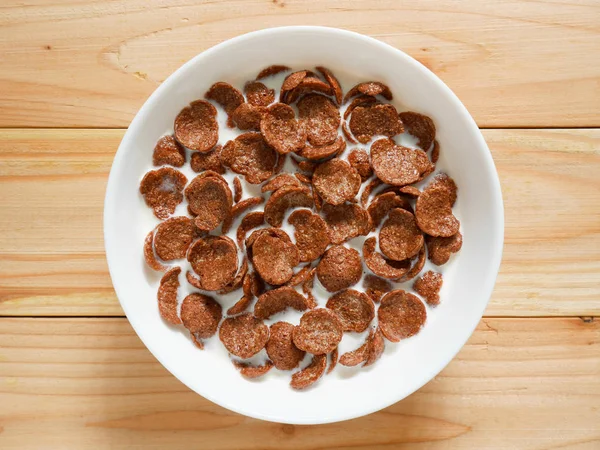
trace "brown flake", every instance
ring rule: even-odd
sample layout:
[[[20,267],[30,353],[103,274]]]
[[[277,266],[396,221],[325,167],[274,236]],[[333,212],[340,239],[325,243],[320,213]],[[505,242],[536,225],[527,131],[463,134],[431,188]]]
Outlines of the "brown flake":
[[[427,237],[426,240],[429,257],[433,264],[439,266],[447,263],[452,253],[456,253],[462,248],[462,234],[458,231],[455,235],[448,237]]]
[[[264,222],[264,212],[251,212],[245,215],[240,224],[236,232],[236,239],[239,247],[243,248],[244,243],[247,232],[262,225]]]
[[[305,311],[308,307],[306,298],[300,294],[294,289],[291,287],[286,286],[268,291],[259,296],[254,308],[254,316],[260,319],[268,319],[273,315],[281,312],[288,308],[292,308],[298,311]]]
[[[140,184],[140,192],[143,196],[146,203],[149,207],[153,209],[155,216],[160,219],[165,219],[175,212],[177,205],[183,201],[183,191],[184,187],[187,182],[187,178],[179,171],[170,167],[162,167],[156,170],[152,170],[145,174]]]
[[[324,201],[333,205],[339,205],[354,198],[358,194],[361,184],[361,178],[357,171],[345,161],[338,159],[333,159],[319,165],[316,169],[312,178],[313,186],[319,195]]]
[[[153,154],[153,166],[170,165],[176,167],[182,167],[186,161],[185,149],[178,143],[172,135],[168,135],[160,138],[155,146]]]
[[[315,355],[323,355],[329,353],[334,350],[342,339],[343,331],[343,325],[336,313],[324,308],[308,310],[301,318],[299,325],[294,328],[293,335],[293,343],[300,349]]]
[[[234,355],[244,359],[250,358],[264,348],[269,338],[269,328],[260,320],[256,318],[250,313],[246,313],[238,316],[226,318],[222,323],[219,332],[219,338],[228,351]]]
[[[252,184],[257,184],[261,183],[273,175],[277,160],[277,154],[265,141],[260,133],[252,132],[248,132],[236,137],[234,141],[229,141],[223,149],[221,156],[223,164],[230,167],[232,171],[245,176],[246,181]]]
[[[454,235],[459,231],[460,223],[452,213],[452,207],[456,199],[457,188],[453,180],[445,174],[441,174],[436,176],[432,182],[425,188],[419,197],[416,202],[415,213],[417,224],[421,230],[431,236],[438,237],[449,237]]]
[[[181,306],[181,319],[183,326],[187,329],[198,339],[204,339],[212,337],[216,332],[220,321],[222,317],[222,306],[211,297],[198,293],[193,293],[185,297]]]
[[[427,271],[413,283],[413,288],[417,293],[423,297],[430,306],[435,306],[439,304],[440,300],[439,292],[442,286],[443,282],[442,274],[431,271]]]
[[[291,379],[290,386],[295,389],[304,389],[312,385],[321,378],[325,371],[327,362],[327,358],[326,355],[315,355],[312,359],[311,363],[305,368],[293,374]]]
[[[189,204],[190,211],[196,216],[194,220],[196,226],[203,231],[210,231],[218,227],[223,220],[230,215],[233,199],[231,191],[226,182],[219,178],[212,176],[203,177],[202,174],[192,180],[185,190],[185,197]]]
[[[281,285],[287,282],[293,275],[293,268],[299,264],[299,257],[298,250],[294,244],[281,238],[279,234],[270,229],[258,236],[252,246],[252,260],[256,270],[264,281],[273,285]],[[283,231],[277,230],[281,233]]]
[[[356,250],[340,245],[336,245],[331,247],[327,250],[317,266],[317,276],[322,285],[330,292],[334,292],[351,287],[360,280],[362,273],[362,265],[360,255]]]
[[[289,224],[294,227],[294,234],[301,262],[310,262],[320,257],[325,251],[330,242],[328,226],[320,216],[307,210],[296,210],[289,217]]]
[[[275,101],[275,91],[269,88],[260,81],[250,81],[245,84],[244,90],[248,103],[252,105],[261,107],[265,107],[269,105]]]
[[[238,267],[237,249],[234,242],[226,236],[206,236],[193,243],[189,250],[187,257],[195,273],[199,275],[202,288],[209,291],[215,291],[223,288],[233,280],[236,274]]]
[[[313,200],[309,190],[303,186],[284,186],[273,193],[265,205],[264,212],[266,221],[271,225],[278,228],[282,225],[284,216],[288,209],[298,207],[305,207],[310,208],[313,204]]]
[[[424,236],[417,226],[414,215],[408,211],[401,208],[395,208],[390,211],[388,218],[384,223],[380,231],[379,238],[379,243],[381,251],[386,257],[393,260],[400,261],[411,258],[417,254],[424,244]]]
[[[395,261],[386,259],[380,253],[375,250],[376,244],[376,238],[374,237],[366,239],[363,245],[363,256],[366,266],[375,274],[381,277],[392,280],[397,280],[407,273],[410,269],[410,261],[406,260],[402,261]]]
[[[392,342],[397,342],[417,334],[426,321],[426,311],[422,302],[414,295],[401,290],[394,290],[385,295],[382,300],[378,312],[378,319],[381,330],[386,338]]]
[[[342,323],[344,331],[348,331],[361,332],[365,331],[375,316],[375,311],[373,302],[366,294],[352,289],[348,289],[332,295],[327,302],[326,307],[337,313]]]
[[[397,145],[390,139],[383,139],[376,140],[371,146],[371,160],[374,172],[385,183],[397,186],[404,186],[418,181],[433,167],[426,154],[421,150],[409,148]]]
[[[192,220],[187,217],[173,217],[161,223],[157,226],[154,238],[154,248],[158,257],[165,261],[169,261],[186,257],[186,252],[192,241],[194,236],[194,228]]]
[[[306,140],[306,132],[302,123],[295,118],[295,114],[292,108],[287,105],[279,103],[275,103],[268,108],[260,124],[260,130],[266,142],[280,154],[286,154],[303,148]]]
[[[174,135],[178,142],[189,149],[204,152],[210,151],[217,143],[219,129],[217,119],[217,110],[212,104],[204,100],[196,100],[182,110],[175,119],[174,126]]]
[[[409,111],[398,114],[406,130],[412,135],[417,138],[419,147],[425,151],[428,151],[435,139],[436,129],[434,122],[430,117],[414,112]]]
[[[168,322],[176,325],[182,323],[177,313],[177,308],[178,304],[177,297],[177,293],[179,286],[179,282],[178,278],[181,271],[181,267],[173,267],[164,274],[160,281],[160,285],[158,289],[157,297],[158,301],[159,312],[162,318]]]
[[[338,137],[337,131],[340,124],[340,114],[338,109],[335,105],[329,98],[322,95],[314,94],[310,94],[303,97],[298,103],[299,118],[304,121],[307,138],[310,144],[314,146],[325,146],[333,143]]]
[[[369,215],[366,210],[355,204],[348,203],[336,206],[328,204],[324,205],[322,211],[325,221],[328,227],[330,240],[334,244],[340,244],[348,240],[361,235],[366,235],[370,232],[371,226]]]
[[[277,322],[270,326],[270,338],[266,345],[266,351],[268,356],[278,370],[291,370],[297,367],[305,356],[305,352],[297,348],[293,342],[293,335],[294,325],[286,322]]]

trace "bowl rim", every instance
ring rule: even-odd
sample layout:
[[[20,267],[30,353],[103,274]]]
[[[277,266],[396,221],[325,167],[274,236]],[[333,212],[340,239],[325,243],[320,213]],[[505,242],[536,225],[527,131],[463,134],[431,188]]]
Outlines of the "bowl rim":
[[[224,41],[201,52],[182,65],[161,83],[147,99],[135,115],[125,133],[114,157],[108,179],[104,201],[103,222],[103,231],[106,257],[112,284],[120,304],[129,322],[144,345],[164,367],[189,389],[216,404],[237,413],[254,418],[274,422],[304,425],[334,423],[365,416],[388,407],[413,394],[427,384],[449,364],[464,346],[481,320],[492,294],[500,267],[504,242],[504,208],[499,178],[491,153],[476,122],[454,92],[436,75],[424,65],[398,48],[372,37],[348,30],[333,27],[301,25],[272,27],[243,34]],[[410,394],[391,396],[376,406],[356,412],[349,413],[342,411],[338,416],[299,421],[278,417],[273,417],[240,407],[231,402],[217,399],[211,394],[210,389],[200,390],[192,387],[177,375],[177,371],[160,356],[154,345],[150,344],[143,339],[140,326],[129,306],[122,299],[122,290],[115,282],[116,276],[114,260],[117,258],[115,245],[111,237],[109,226],[113,218],[109,209],[110,202],[118,195],[117,185],[118,181],[116,168],[121,165],[133,138],[133,131],[153,107],[155,100],[177,82],[179,77],[200,59],[251,37],[269,35],[273,36],[287,32],[328,33],[363,40],[371,45],[383,48],[394,53],[406,63],[415,66],[444,92],[455,108],[457,113],[462,115],[477,132],[475,137],[482,149],[488,150],[482,156],[489,177],[492,196],[490,200],[498,218],[497,229],[489,259],[490,275],[481,291],[481,298],[486,299],[477,304],[479,320],[465,328],[465,339],[443,358],[439,366],[431,369],[428,375]]]

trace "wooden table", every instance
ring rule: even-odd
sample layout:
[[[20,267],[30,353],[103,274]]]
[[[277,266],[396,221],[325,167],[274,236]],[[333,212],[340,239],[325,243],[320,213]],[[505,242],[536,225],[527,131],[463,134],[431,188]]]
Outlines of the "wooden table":
[[[4,0],[0,8],[0,421],[0,448],[195,448],[236,449],[449,448],[600,449],[600,318],[600,246],[600,3],[596,1],[523,1],[267,0],[259,1],[125,0]],[[328,25],[366,33],[406,51],[438,74],[459,96],[476,119],[490,147],[501,178],[506,214],[506,234],[503,264],[489,309],[467,345],[447,368],[420,391],[386,410],[357,420],[323,426],[290,426],[257,421],[229,412],[192,393],[165,370],[143,346],[123,316],[108,275],[102,240],[102,203],[109,168],[124,129],[150,93],[183,62],[212,45],[239,34],[271,26],[296,24]]]

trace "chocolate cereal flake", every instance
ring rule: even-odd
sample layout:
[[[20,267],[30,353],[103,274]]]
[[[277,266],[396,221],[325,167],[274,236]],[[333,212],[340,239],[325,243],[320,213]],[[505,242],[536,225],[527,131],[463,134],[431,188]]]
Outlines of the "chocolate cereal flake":
[[[285,173],[278,175],[273,178],[265,183],[261,188],[261,192],[264,193],[277,190],[282,187],[287,186],[301,186],[299,180],[293,175],[289,173]]]
[[[227,310],[227,315],[231,315],[229,316],[240,314],[246,311],[252,302],[253,298],[245,295],[240,299],[234,305]]]
[[[222,323],[219,332],[219,338],[223,344],[230,353],[243,359],[250,358],[264,348],[269,338],[269,329],[262,321],[256,318],[251,313],[247,313],[238,316],[226,318]]]
[[[334,350],[342,339],[343,331],[343,325],[337,314],[328,309],[318,308],[309,311],[303,314],[299,325],[294,328],[293,335],[293,343],[300,349],[315,355],[323,355],[329,353]]]
[[[365,150],[355,149],[348,156],[348,161],[352,167],[354,167],[360,175],[363,182],[372,176],[373,172],[369,159],[369,157]]]
[[[360,280],[362,273],[362,265],[360,255],[356,250],[340,245],[335,245],[328,249],[318,264],[316,273],[319,280],[328,292],[334,292],[354,286]]]
[[[348,331],[361,332],[365,331],[375,316],[375,311],[373,302],[366,294],[352,289],[347,289],[333,295],[327,302],[326,307],[337,313],[342,323],[344,331]]]
[[[192,154],[190,163],[191,167],[194,172],[199,173],[210,170],[215,172],[219,174],[224,174],[226,169],[222,166],[219,155],[221,151],[221,146],[217,145],[214,149],[208,152],[195,152]]]
[[[371,144],[371,159],[374,172],[385,183],[397,186],[402,186],[410,184],[420,180],[425,173],[430,170],[432,166],[426,154],[421,150],[404,147],[396,144],[390,139],[380,139]]]
[[[273,76],[279,73],[291,70],[288,66],[282,65],[272,65],[265,68],[260,71],[256,78],[256,80],[258,80],[272,76]]]
[[[452,207],[456,199],[456,186],[453,180],[445,174],[441,174],[436,177],[423,191],[416,202],[415,213],[417,224],[421,230],[431,236],[438,237],[449,237],[454,235],[459,231],[460,223],[452,213]]]
[[[378,360],[379,360],[385,348],[384,336],[379,326],[375,331],[371,330],[367,343],[368,344],[367,357],[365,363],[363,366],[364,368],[373,364]]]
[[[315,171],[312,180],[314,189],[324,201],[333,205],[339,205],[354,198],[358,194],[361,184],[361,178],[357,171],[345,161],[338,159],[334,159],[319,165]]]
[[[222,309],[220,304],[216,302],[213,298],[199,293],[194,293],[185,297],[181,306],[181,320],[185,328],[186,328],[199,339],[204,339],[209,338],[215,334],[222,316]]]
[[[293,342],[292,336],[293,336],[294,325],[286,322],[277,322],[270,326],[270,335],[269,340],[266,345],[266,351],[268,356],[278,370],[291,370],[297,367],[305,356],[305,352],[297,348]]]
[[[390,210],[388,218],[384,223],[380,231],[379,238],[379,243],[381,251],[386,257],[393,260],[400,261],[411,258],[417,254],[424,244],[424,236],[417,226],[414,215],[408,211],[400,208]]]
[[[180,172],[170,167],[162,167],[156,170],[152,170],[145,174],[140,184],[140,192],[143,196],[146,203],[149,207],[153,209],[155,216],[160,219],[165,219],[175,212],[177,205],[183,201],[183,191],[184,187],[187,182],[187,178]]]
[[[158,301],[159,312],[162,318],[168,322],[176,325],[182,323],[177,313],[177,307],[178,303],[177,298],[177,291],[179,287],[179,281],[178,277],[181,272],[181,267],[174,267],[166,272],[160,281],[160,285],[158,289],[157,297]]]
[[[403,127],[396,110],[391,104],[375,104],[370,106],[359,106],[354,109],[350,118],[349,125],[350,130],[359,142],[366,143],[371,140],[374,136],[381,135],[392,137],[403,132]]]
[[[299,264],[299,256],[297,248],[294,244],[283,239],[276,232],[268,231],[258,237],[252,246],[252,260],[255,268],[263,280],[268,283],[274,285],[281,285],[288,281],[293,275],[293,268]]]
[[[392,280],[397,280],[406,274],[410,269],[410,260],[398,261],[388,260],[375,250],[376,244],[376,238],[374,237],[366,239],[363,245],[363,255],[366,266],[375,274],[381,277]]]
[[[161,223],[157,226],[154,238],[154,246],[156,253],[162,260],[167,261],[184,258],[194,236],[194,229],[192,220],[187,217],[173,217]]]
[[[144,257],[146,262],[149,267],[156,271],[166,272],[169,268],[168,266],[164,265],[158,261],[154,252],[153,243],[154,234],[154,230],[149,232],[144,241]]]
[[[374,302],[378,303],[383,295],[388,292],[392,290],[392,286],[390,282],[384,279],[374,275],[367,274],[363,281],[363,287],[366,293]]]
[[[275,101],[275,91],[269,88],[260,81],[252,81],[245,84],[244,90],[248,103],[255,106],[260,106],[265,107],[269,105]]]
[[[328,69],[319,65],[316,70],[321,73],[327,82],[331,87],[333,91],[333,94],[338,104],[342,104],[343,96],[342,89],[339,82],[332,72]]]
[[[266,112],[265,107],[256,106],[249,103],[243,103],[235,109],[231,115],[231,119],[236,126],[241,130],[246,131],[260,131],[260,123]]]
[[[313,261],[321,256],[325,251],[330,242],[328,226],[320,216],[308,210],[296,210],[290,216],[288,221],[294,228],[294,234],[301,262],[308,262]]]
[[[216,102],[221,105],[230,118],[231,122],[231,114],[245,101],[244,97],[240,91],[229,84],[225,82],[218,82],[213,84],[205,94],[205,98]]]
[[[236,232],[236,239],[239,247],[243,248],[244,243],[247,232],[262,225],[264,222],[264,213],[259,211],[255,212],[251,212],[245,215],[240,224]]]
[[[273,175],[277,160],[277,154],[265,141],[260,133],[248,132],[237,137],[226,145],[221,153],[222,157],[222,162],[225,158],[225,165],[230,167],[232,171],[245,176],[246,181],[252,184],[257,184],[261,183]]]
[[[295,389],[304,389],[312,385],[321,378],[325,371],[327,362],[327,358],[326,355],[315,355],[312,359],[311,363],[305,368],[293,374],[291,379],[290,386]]]
[[[216,228],[224,219],[230,215],[233,199],[231,191],[226,182],[219,178],[212,176],[203,177],[202,174],[192,180],[185,190],[185,196],[189,204],[190,211],[196,216],[194,220],[196,226],[203,231],[210,231]]]
[[[349,367],[357,366],[367,360],[369,353],[369,344],[368,340],[358,348],[352,351],[347,352],[341,355],[339,362],[343,365]]]
[[[402,290],[394,290],[385,295],[382,300],[378,312],[378,319],[381,330],[386,338],[392,342],[397,342],[417,334],[426,321],[426,311],[422,302],[414,295]]]
[[[173,136],[169,135],[160,138],[155,146],[153,154],[153,166],[170,165],[176,167],[181,167],[186,163],[185,153],[185,149],[177,142]]]
[[[328,227],[330,239],[333,244],[340,244],[348,240],[361,235],[366,235],[369,233],[371,226],[369,215],[366,210],[355,204],[348,203],[335,206],[328,204],[324,205],[322,211]]]
[[[370,204],[367,210],[371,219],[373,228],[377,228],[388,213],[395,208],[400,208],[411,212],[412,208],[409,202],[404,198],[394,192],[385,192],[376,196]]]
[[[236,361],[233,361],[234,366],[240,371],[240,374],[246,378],[252,379],[257,378],[263,376],[272,369],[273,363],[267,360],[263,365],[257,366],[252,365],[248,363],[244,363]]]
[[[412,135],[417,138],[419,147],[425,151],[428,151],[435,139],[436,131],[435,125],[432,119],[425,115],[414,112],[409,111],[398,114],[406,130]]]
[[[387,100],[392,100],[393,96],[391,91],[388,86],[380,82],[376,81],[369,81],[367,82],[359,83],[350,90],[346,95],[344,99],[344,104],[351,98],[357,95],[361,94],[374,97],[374,96],[379,95],[383,96]]]
[[[431,271],[427,271],[413,283],[413,288],[417,293],[423,297],[430,306],[435,306],[439,304],[440,300],[439,292],[442,286],[443,282],[442,274]]]
[[[463,240],[461,232],[457,232],[455,235],[448,237],[427,237],[426,240],[429,257],[433,264],[439,266],[447,263],[452,253],[456,253],[461,249]]]
[[[182,110],[175,119],[174,128],[175,137],[179,143],[192,150],[204,152],[208,152],[217,144],[219,127],[217,121],[217,111],[215,107],[207,101],[201,100],[196,100]]]
[[[338,109],[335,105],[329,98],[322,95],[314,94],[310,94],[303,97],[298,103],[299,118],[304,121],[308,141],[314,146],[323,146],[331,144],[338,138],[337,130],[340,124],[340,114]]]
[[[313,204],[313,199],[308,188],[301,186],[284,186],[274,192],[266,203],[264,208],[265,220],[274,227],[278,227],[282,225],[284,216],[288,209],[296,207],[311,207]]]
[[[306,298],[291,287],[284,286],[279,288],[267,291],[260,296],[254,308],[254,316],[260,319],[268,319],[273,315],[281,312],[288,308],[292,308],[298,311],[305,311],[308,307]]]
[[[280,154],[286,154],[303,148],[306,140],[306,132],[302,123],[296,119],[293,109],[287,105],[276,103],[269,107],[260,124],[260,130],[266,142]]]
[[[333,143],[321,146],[317,146],[307,145],[301,150],[297,152],[298,155],[309,160],[314,160],[316,161],[328,158],[342,154],[346,147],[346,143],[342,136],[338,136],[336,140]]]
[[[238,264],[237,249],[234,242],[226,236],[206,236],[193,243],[189,250],[187,257],[195,273],[199,275],[202,289],[210,291],[215,291],[223,288],[234,279],[238,268]]]

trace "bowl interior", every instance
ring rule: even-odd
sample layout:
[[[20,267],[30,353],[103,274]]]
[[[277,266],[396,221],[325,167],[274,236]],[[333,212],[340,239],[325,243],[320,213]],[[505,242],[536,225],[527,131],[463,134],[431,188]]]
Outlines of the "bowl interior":
[[[105,242],[110,272],[118,297],[129,320],[144,343],[163,365],[191,389],[222,406],[252,417],[294,424],[323,423],[349,419],[381,409],[411,394],[441,371],[467,340],[480,318],[490,297],[500,262],[503,237],[503,210],[498,178],[488,149],[476,125],[462,104],[440,80],[423,66],[400,51],[373,39],[346,31],[316,27],[284,27],[256,32],[233,39],[204,52],[183,66],[163,83],[144,105],[131,124],[120,146],[111,171],[105,202]],[[224,80],[240,87],[261,69],[272,64],[285,64],[295,69],[323,65],[351,81],[379,80],[389,85],[395,97],[403,107],[429,115],[435,121],[442,154],[437,168],[450,173],[460,189],[454,212],[460,220],[464,243],[462,250],[445,270],[441,304],[429,313],[427,324],[417,336],[388,346],[381,360],[369,369],[334,372],[313,388],[298,393],[288,386],[289,377],[271,377],[261,381],[246,381],[233,369],[215,336],[206,351],[199,351],[182,330],[170,327],[160,318],[156,304],[156,289],[160,276],[145,267],[142,248],[143,238],[158,223],[139,195],[139,181],[150,167],[152,150],[158,138],[171,130],[176,114],[192,100],[200,98],[213,82]]]

